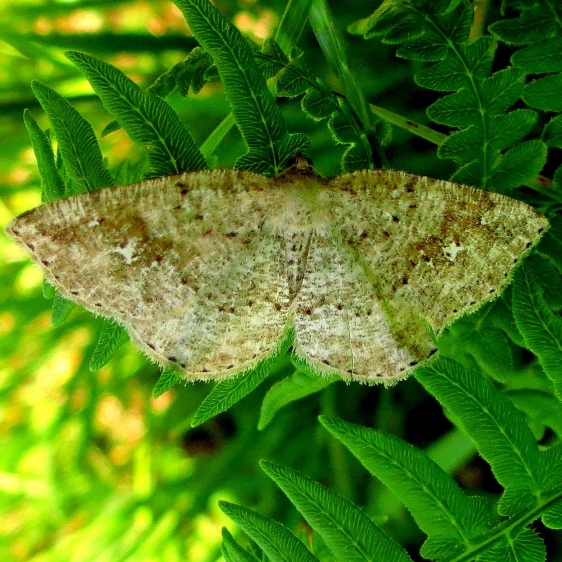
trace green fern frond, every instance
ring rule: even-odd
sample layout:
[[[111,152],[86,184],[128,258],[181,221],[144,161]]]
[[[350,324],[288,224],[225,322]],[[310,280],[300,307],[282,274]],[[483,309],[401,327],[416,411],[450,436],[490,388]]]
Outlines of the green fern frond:
[[[259,562],[259,560],[250,553],[242,548],[234,539],[227,529],[223,527],[222,533],[223,543],[222,541],[221,551],[226,562]]]
[[[456,91],[439,99],[427,109],[427,114],[433,121],[452,128],[451,136],[439,147],[438,156],[453,160],[459,165],[451,180],[505,193],[514,188],[532,181],[546,163],[546,147],[541,140],[523,141],[537,122],[537,114],[529,109],[508,110],[523,94],[525,83],[524,71],[511,67],[490,74],[496,48],[489,35],[470,42],[469,36],[472,19],[468,3],[463,2],[450,11],[448,0],[385,0],[372,16],[354,27],[368,37],[380,36],[384,42],[399,45],[396,56],[435,64],[416,74],[415,81],[420,86],[440,91]]]
[[[222,500],[219,504],[222,511],[242,528],[262,549],[272,562],[320,562],[290,530],[281,524],[252,510]]]
[[[544,295],[544,290],[532,268],[525,264],[515,274],[513,293],[513,308],[515,320],[527,347],[538,357],[545,373],[554,385],[554,392],[562,401],[562,319],[553,312]],[[552,271],[554,281],[560,285],[560,275]]]
[[[312,74],[303,59],[303,53],[297,49],[293,50],[289,58],[272,39],[265,42],[261,52],[256,55],[256,60],[267,77],[277,76],[276,87],[278,96],[292,98],[302,96],[301,107],[307,116],[317,121],[329,119],[329,128],[335,141],[347,147],[342,160],[342,171],[349,172],[359,169],[367,169],[372,167],[372,158],[370,146],[364,130],[353,115],[345,99],[336,95]]]
[[[186,58],[173,66],[159,77],[149,88],[150,92],[161,97],[165,97],[177,88],[180,94],[185,97],[191,87],[195,94],[198,94],[207,82],[217,77],[218,73],[212,57],[200,47],[196,47],[190,52]]]
[[[129,340],[128,334],[124,328],[112,320],[104,319],[102,325],[96,346],[89,362],[89,370],[94,371],[98,370],[102,367],[110,360],[117,350]]]
[[[114,184],[114,180],[110,173],[105,166],[100,148],[92,127],[72,106],[69,102],[49,87],[34,80],[32,87],[35,94],[48,116],[58,143],[58,148],[61,154],[65,171],[73,186],[70,192],[68,182],[65,191],[65,195],[75,194],[97,190]]]
[[[165,368],[161,373],[159,378],[153,389],[153,393],[152,394],[153,398],[157,398],[163,394],[167,391],[174,387],[182,381],[181,375],[173,368]]]
[[[293,334],[291,330],[284,337],[277,350],[270,356],[264,358],[256,366],[233,378],[227,379],[216,384],[211,392],[200,405],[194,415],[191,425],[193,427],[200,425],[209,419],[228,409],[258,387],[271,373],[282,371],[290,363],[286,354],[293,341]]]
[[[288,167],[290,161],[296,153],[305,151],[308,145],[308,139],[302,134],[289,135],[279,110],[254,59],[251,48],[236,28],[227,20],[206,0],[176,0],[177,5],[183,13],[193,33],[206,51],[213,57],[238,127],[249,149],[248,153],[237,160],[236,167],[249,170],[269,176],[276,176]]]
[[[160,176],[201,169],[206,167],[206,163],[188,131],[172,108],[161,98],[148,92],[144,92],[131,80],[110,64],[80,52],[67,52],[67,56],[86,76],[107,110],[111,112],[133,140],[145,146],[151,165],[152,175]]]
[[[54,201],[65,196],[65,186],[56,164],[55,157],[51,143],[48,137],[31,115],[30,110],[25,110],[23,115],[25,124],[37,162],[42,188],[42,201],[46,203]]]
[[[404,549],[388,536],[376,525],[369,518],[365,513],[351,502],[298,472],[263,460],[260,464],[262,469],[283,491],[307,521],[320,535],[338,560],[346,560],[346,562],[368,562],[372,560],[391,560],[395,562],[412,562]]]
[[[535,0],[531,3],[518,0],[513,3],[512,8],[520,12],[518,17],[503,20],[490,25],[490,31],[500,40],[515,45],[526,45],[514,53],[511,58],[512,65],[526,73],[535,75],[547,73],[547,75],[531,80],[525,86],[521,97],[527,105],[536,109],[549,112],[562,112],[562,105],[560,93],[562,89],[562,60],[560,56],[560,50],[562,46],[562,8],[559,3],[552,0]],[[561,115],[550,117],[543,129],[542,139],[550,147],[558,148],[562,145],[561,136],[562,124]],[[554,173],[553,182],[558,191],[561,185],[562,165]],[[560,196],[556,195],[556,199],[560,202]]]
[[[342,380],[337,377],[320,377],[316,374],[304,371],[299,369],[289,376],[282,379],[274,384],[267,392],[263,400],[258,425],[258,429],[262,430],[267,426],[279,410],[290,403],[315,393],[319,392],[337,380]]]

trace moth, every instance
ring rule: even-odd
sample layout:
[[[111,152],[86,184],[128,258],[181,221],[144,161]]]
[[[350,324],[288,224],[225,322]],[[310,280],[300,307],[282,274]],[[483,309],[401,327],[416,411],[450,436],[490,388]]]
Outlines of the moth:
[[[540,238],[549,223],[529,206],[501,195],[451,183],[391,170],[366,170],[325,179],[297,167],[274,179],[236,169],[202,170],[78,195],[40,206],[15,218],[6,231],[23,246],[59,293],[95,314],[114,319],[126,328],[133,342],[152,359],[165,366],[175,365],[187,380],[220,380],[251,370],[276,353],[287,336],[292,338],[292,353],[322,375],[336,375],[366,383],[391,382],[407,376],[412,367],[436,351],[427,326],[438,335],[448,324],[495,296],[506,286],[517,263]]]

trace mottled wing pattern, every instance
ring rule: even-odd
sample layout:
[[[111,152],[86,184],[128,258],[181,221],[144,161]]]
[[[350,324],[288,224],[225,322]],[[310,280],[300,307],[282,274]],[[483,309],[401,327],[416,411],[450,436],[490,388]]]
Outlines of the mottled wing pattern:
[[[51,283],[65,296],[102,315],[113,317],[127,328],[133,340],[158,362],[179,364],[188,379],[221,379],[251,368],[276,351],[287,329],[295,328],[294,353],[323,372],[367,382],[392,381],[406,375],[409,368],[435,351],[426,327],[439,332],[450,322],[493,296],[506,284],[514,265],[539,236],[548,223],[525,204],[472,188],[393,171],[363,171],[326,180],[298,168],[274,179],[236,170],[203,171],[85,194],[40,207],[17,218],[7,231],[26,246]]]
[[[371,297],[381,311],[392,335],[386,352],[389,356],[398,348],[409,356],[394,365],[391,361],[378,367],[375,361],[369,370],[353,369],[357,378],[377,376],[382,368],[384,378],[399,377],[406,361],[412,364],[427,357],[435,349],[426,331],[429,324],[437,333],[451,321],[495,295],[506,283],[515,264],[546,228],[548,222],[527,205],[497,194],[485,192],[468,187],[394,171],[380,171],[372,170],[343,175],[330,180],[325,198],[329,203],[329,211],[334,228],[362,271],[361,278],[369,281],[354,283],[367,295],[366,282],[371,288]],[[374,331],[364,336],[378,346],[386,346]],[[339,356],[327,360],[333,366],[341,360]],[[328,341],[317,340],[317,345],[328,345]]]
[[[388,318],[377,297],[374,284],[367,269],[358,260],[352,248],[335,231],[331,235],[321,231],[316,231],[311,241],[304,278],[295,303],[295,335],[294,348],[295,354],[320,371],[329,374],[335,373],[345,378],[376,381],[390,376],[397,377],[407,369],[413,358],[406,346],[399,342],[390,327]]]
[[[252,366],[275,351],[287,323],[289,300],[286,263],[278,258],[284,248],[283,241],[272,229],[264,228],[267,216],[278,203],[271,193],[263,197],[268,178],[233,170],[199,172],[149,181],[135,185],[117,187],[66,199],[38,208],[18,217],[8,228],[10,234],[28,247],[34,260],[40,265],[49,281],[65,296],[95,313],[114,318],[127,328],[134,342],[160,363],[172,362],[181,365],[188,378],[215,379],[234,374]]]

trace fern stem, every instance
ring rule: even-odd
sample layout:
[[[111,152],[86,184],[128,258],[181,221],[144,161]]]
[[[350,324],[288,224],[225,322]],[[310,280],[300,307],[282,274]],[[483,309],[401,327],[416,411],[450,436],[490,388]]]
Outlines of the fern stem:
[[[439,146],[448,138],[446,134],[441,133],[432,129],[431,128],[408,119],[400,115],[378,106],[369,103],[369,107],[372,113],[401,128],[407,130],[413,134],[425,139]]]
[[[490,4],[489,0],[476,0],[474,3],[474,17],[469,36],[469,41],[474,41],[483,35],[484,31]]]
[[[209,161],[209,159],[214,153],[219,144],[220,144],[226,135],[235,124],[234,114],[231,111],[215,128],[200,147],[200,150],[206,160]]]

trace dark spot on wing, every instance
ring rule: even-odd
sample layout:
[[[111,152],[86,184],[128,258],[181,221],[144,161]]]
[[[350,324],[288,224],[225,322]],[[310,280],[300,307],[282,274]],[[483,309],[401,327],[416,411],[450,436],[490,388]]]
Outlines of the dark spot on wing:
[[[156,349],[154,345],[155,344],[149,343],[147,343],[147,346],[153,350],[156,351]]]
[[[169,355],[168,360],[172,362],[176,362],[177,364],[178,360],[175,356],[170,356]]]
[[[78,291],[74,290],[73,290],[69,292],[73,295],[78,295],[79,293]]]
[[[35,250],[35,245],[30,242],[26,242],[26,244],[32,251]],[[17,234],[15,231],[13,232]]]
[[[51,263],[47,260],[41,260],[41,263],[46,266],[49,266],[50,264]]]

